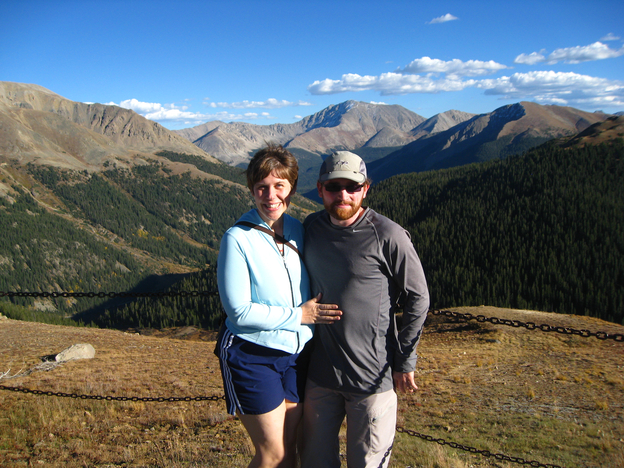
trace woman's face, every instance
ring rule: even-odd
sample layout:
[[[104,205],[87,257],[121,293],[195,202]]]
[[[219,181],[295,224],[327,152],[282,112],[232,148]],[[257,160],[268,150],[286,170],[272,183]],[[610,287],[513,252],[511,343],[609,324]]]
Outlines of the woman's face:
[[[255,184],[253,188],[253,194],[255,203],[259,213],[262,218],[270,227],[283,216],[290,203],[292,187],[288,180],[277,177],[274,171],[270,175]]]

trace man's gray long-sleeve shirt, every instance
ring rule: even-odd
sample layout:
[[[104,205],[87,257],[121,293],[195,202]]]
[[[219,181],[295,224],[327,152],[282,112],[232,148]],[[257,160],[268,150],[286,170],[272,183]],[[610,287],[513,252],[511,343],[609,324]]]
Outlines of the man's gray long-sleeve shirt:
[[[333,225],[326,211],[314,213],[305,220],[304,259],[310,276],[313,296],[322,293],[322,303],[336,303],[343,312],[340,320],[331,325],[319,325],[315,327],[314,345],[308,377],[319,386],[355,393],[379,393],[393,389],[392,371],[409,372],[416,368],[416,351],[429,306],[429,295],[423,268],[407,231],[391,220],[368,208],[356,223],[346,228]],[[398,302],[403,309],[401,330],[397,330],[395,317]]]

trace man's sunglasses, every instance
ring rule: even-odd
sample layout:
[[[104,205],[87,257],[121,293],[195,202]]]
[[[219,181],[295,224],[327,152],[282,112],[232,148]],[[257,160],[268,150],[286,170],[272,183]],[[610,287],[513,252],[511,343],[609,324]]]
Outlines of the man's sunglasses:
[[[336,183],[329,183],[324,185],[325,190],[329,192],[335,193],[340,192],[343,190],[350,194],[356,193],[361,191],[364,186],[363,184],[357,184],[343,185]]]

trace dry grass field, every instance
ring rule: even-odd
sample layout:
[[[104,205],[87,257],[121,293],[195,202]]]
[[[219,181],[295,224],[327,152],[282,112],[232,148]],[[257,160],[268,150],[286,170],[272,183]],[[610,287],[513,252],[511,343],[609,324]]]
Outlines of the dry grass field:
[[[421,439],[415,433],[528,461],[565,467],[623,467],[624,459],[624,343],[473,321],[451,323],[437,315],[428,323],[420,345],[417,378],[420,390],[414,395],[400,397],[399,427],[408,431],[397,433],[390,467],[484,468],[521,466],[516,462],[472,452]],[[226,414],[224,401],[138,401],[101,400],[29,394],[0,389],[0,467],[246,467],[253,452],[240,422]],[[0,319],[0,375],[6,373],[0,385],[71,394],[122,397],[190,398],[222,395],[218,362],[213,353],[215,334],[189,329],[131,332],[49,325]],[[624,327],[591,318],[482,307],[453,309],[458,312],[612,333],[624,334]],[[55,354],[76,343],[91,343],[96,351],[95,359],[67,362],[49,370],[39,369],[42,356]]]

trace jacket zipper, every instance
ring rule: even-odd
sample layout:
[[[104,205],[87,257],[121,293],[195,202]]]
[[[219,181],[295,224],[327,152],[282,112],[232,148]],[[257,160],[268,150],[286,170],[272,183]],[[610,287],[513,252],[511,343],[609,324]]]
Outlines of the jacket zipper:
[[[277,245],[277,240],[275,240],[276,246],[278,251],[281,255],[283,262],[288,278],[291,294],[291,303],[293,308],[296,307],[294,299],[294,292],[293,287],[292,280],[285,258],[285,246],[283,246],[284,250],[280,250],[278,243]],[[297,350],[299,350],[300,344],[300,337],[298,332],[296,333],[297,339]]]

